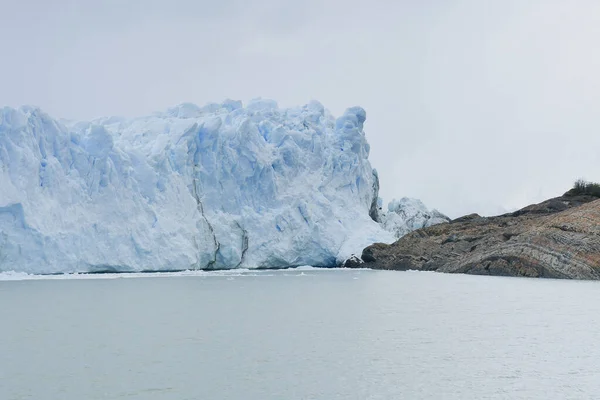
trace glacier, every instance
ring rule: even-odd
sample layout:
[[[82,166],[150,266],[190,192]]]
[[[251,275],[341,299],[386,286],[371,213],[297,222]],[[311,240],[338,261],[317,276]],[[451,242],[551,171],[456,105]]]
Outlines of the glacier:
[[[450,218],[435,209],[429,210],[421,200],[407,197],[404,197],[399,200],[395,199],[389,202],[387,212],[381,212],[379,218],[382,225],[386,230],[393,233],[396,239],[398,239],[412,231],[438,224],[450,222]]]
[[[379,224],[378,179],[368,160],[370,149],[363,130],[366,114],[361,107],[350,108],[337,120],[316,100],[302,107],[283,109],[275,101],[258,99],[245,104],[230,100],[201,107],[191,104],[181,104],[166,111],[139,118],[111,117],[82,122],[74,122],[54,119],[37,107],[0,108],[0,270],[38,274],[42,273],[163,271],[193,269],[273,268],[304,265],[335,266],[374,242],[393,243],[395,235]]]

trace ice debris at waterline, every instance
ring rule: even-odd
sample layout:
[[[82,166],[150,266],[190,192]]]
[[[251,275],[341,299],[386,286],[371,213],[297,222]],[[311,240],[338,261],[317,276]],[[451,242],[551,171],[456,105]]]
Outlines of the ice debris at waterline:
[[[361,107],[350,108],[336,120],[317,101],[298,108],[280,109],[274,101],[255,100],[243,107],[241,102],[231,101],[199,107],[192,104],[183,104],[164,112],[133,119],[114,117],[85,122],[59,122],[35,107],[0,108],[0,271],[11,270],[30,273],[250,268],[304,265],[333,266],[372,243],[394,241],[394,236],[377,224],[378,177],[368,161],[369,147],[363,130],[366,114]]]

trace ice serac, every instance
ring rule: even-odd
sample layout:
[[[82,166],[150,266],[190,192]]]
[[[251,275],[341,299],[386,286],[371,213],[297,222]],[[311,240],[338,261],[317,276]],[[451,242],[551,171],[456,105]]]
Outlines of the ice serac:
[[[412,231],[442,223],[450,222],[450,218],[435,209],[429,210],[421,200],[405,197],[399,200],[393,200],[388,205],[388,211],[384,213],[380,216],[382,226],[387,230],[393,233],[396,239],[398,239]]]
[[[61,123],[34,107],[0,108],[0,271],[14,270],[30,273],[246,268],[264,267],[269,268],[303,265],[333,266],[372,243],[393,241],[393,236],[376,223],[377,176],[368,161],[369,149],[363,130],[366,114],[361,107],[350,108],[336,120],[317,101],[298,108],[280,109],[274,101],[256,99],[245,106],[235,100],[201,107],[187,103],[143,118],[129,119],[113,117],[78,123]]]

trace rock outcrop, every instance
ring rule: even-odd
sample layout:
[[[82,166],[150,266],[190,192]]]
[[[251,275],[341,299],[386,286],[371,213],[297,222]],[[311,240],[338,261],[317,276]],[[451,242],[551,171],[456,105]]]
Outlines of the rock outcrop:
[[[600,279],[600,201],[597,197],[585,195],[574,195],[571,191],[562,196],[533,205],[512,213],[493,217],[482,217],[476,214],[468,215],[446,223],[417,230],[406,235],[391,245],[377,243],[363,250],[361,264],[357,260],[346,262],[346,267],[362,267],[391,270],[418,270],[487,275],[578,279]]]

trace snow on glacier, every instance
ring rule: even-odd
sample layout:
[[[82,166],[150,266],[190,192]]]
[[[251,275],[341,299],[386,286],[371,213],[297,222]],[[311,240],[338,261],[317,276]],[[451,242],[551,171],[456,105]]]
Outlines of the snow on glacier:
[[[369,149],[363,130],[366,114],[362,108],[354,107],[335,120],[317,101],[298,108],[282,109],[272,100],[255,100],[246,105],[233,101],[199,107],[192,104],[183,104],[161,113],[134,119],[112,117],[86,122],[58,122],[36,107],[0,108],[0,271],[14,270],[29,273],[124,271],[281,267],[304,265],[333,266],[375,242],[391,242],[395,237],[370,218],[377,206],[378,177],[368,161]]]

